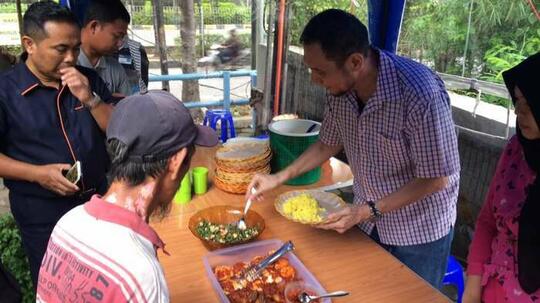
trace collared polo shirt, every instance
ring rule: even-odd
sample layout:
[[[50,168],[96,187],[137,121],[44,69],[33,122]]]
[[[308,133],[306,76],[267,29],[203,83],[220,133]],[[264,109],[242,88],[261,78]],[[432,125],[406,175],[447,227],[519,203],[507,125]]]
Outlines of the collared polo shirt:
[[[96,195],[86,204],[76,207],[60,219],[53,231],[40,270],[37,291],[37,302],[147,302],[158,303],[169,302],[168,289],[162,268],[157,258],[157,248],[163,248],[164,244],[155,231],[141,218],[133,212],[105,201]]]
[[[106,137],[104,132],[100,129],[89,110],[76,98],[72,94],[67,86],[63,86],[59,89],[44,86],[28,68],[25,63],[19,63],[12,70],[0,75],[0,152],[13,159],[30,164],[41,165],[60,163],[74,164],[77,160],[81,162],[83,175],[78,185],[81,190],[81,194],[95,192],[106,188],[106,175],[109,165],[109,158],[106,151],[105,142]],[[52,199],[61,198],[59,195],[42,187],[37,183],[6,179],[5,184],[14,195],[31,197],[35,199]],[[77,65],[78,70],[88,78],[92,90],[101,97],[104,102],[109,102],[113,100],[105,84],[94,71]],[[49,201],[48,206],[54,208],[54,201]],[[41,210],[35,209],[37,216]],[[66,198],[76,200],[75,196]],[[12,206],[17,203],[11,201]]]
[[[119,93],[125,96],[128,96],[132,94],[132,89],[130,84],[129,79],[123,67],[116,59],[112,57],[106,56],[101,57],[96,66],[92,65],[82,49],[81,50],[78,59],[78,64],[82,66],[87,68],[94,69],[105,83],[110,92],[115,93]]]
[[[440,78],[428,68],[412,60],[383,51],[375,49],[374,54],[378,56],[378,74],[376,90],[364,106],[352,91],[338,97],[328,95],[320,136],[322,142],[332,146],[343,145],[354,176],[354,185],[355,203],[363,204],[369,201],[377,201],[397,191],[415,178],[426,178],[449,177],[449,182],[446,188],[399,209],[386,213],[377,223],[367,222],[361,223],[360,227],[369,235],[376,224],[381,243],[401,246],[422,244],[435,241],[448,234],[456,219],[456,208],[458,193],[460,165],[457,144],[457,138],[451,113],[450,99]]]

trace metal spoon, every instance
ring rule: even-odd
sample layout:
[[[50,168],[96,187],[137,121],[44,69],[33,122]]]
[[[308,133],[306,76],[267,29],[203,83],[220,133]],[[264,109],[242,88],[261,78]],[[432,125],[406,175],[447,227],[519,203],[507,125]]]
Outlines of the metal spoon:
[[[243,214],[239,221],[238,220],[237,225],[238,229],[243,230],[247,229],[247,225],[245,221],[245,216],[247,215],[247,211],[248,211],[250,207],[252,202],[249,198],[246,202]],[[252,187],[250,192],[251,192],[252,195],[256,193],[256,189]]]
[[[289,252],[294,250],[294,244],[289,240],[273,253],[256,264],[249,267],[242,275],[241,280],[245,279],[249,281],[254,281],[258,277],[259,277],[263,270],[268,266],[272,264]]]
[[[322,298],[336,297],[340,297],[349,295],[349,292],[343,291],[337,291],[333,292],[317,296],[307,294],[306,292],[302,292],[298,297],[298,300],[303,303],[308,303],[313,301],[314,300]]]
[[[318,124],[315,123],[313,124],[307,129],[306,133],[309,133],[313,131]]]

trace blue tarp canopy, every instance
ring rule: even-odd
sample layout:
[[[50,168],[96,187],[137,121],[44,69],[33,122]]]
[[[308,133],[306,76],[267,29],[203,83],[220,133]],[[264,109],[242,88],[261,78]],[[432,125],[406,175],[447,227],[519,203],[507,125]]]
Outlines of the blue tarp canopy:
[[[403,15],[405,4],[405,0],[368,0],[368,23],[369,33],[372,45],[395,53],[396,51]]]

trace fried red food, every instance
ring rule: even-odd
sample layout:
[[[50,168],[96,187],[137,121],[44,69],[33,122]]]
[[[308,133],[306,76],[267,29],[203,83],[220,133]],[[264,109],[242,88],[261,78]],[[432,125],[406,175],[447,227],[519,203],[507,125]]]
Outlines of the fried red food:
[[[284,256],[273,264],[263,270],[257,279],[250,281],[243,279],[239,279],[247,268],[252,265],[259,263],[265,257],[261,256],[255,256],[249,263],[239,262],[231,266],[215,266],[214,272],[224,292],[232,303],[247,303],[268,302],[281,303],[286,302],[284,294],[284,290],[287,283],[296,280],[296,270]]]

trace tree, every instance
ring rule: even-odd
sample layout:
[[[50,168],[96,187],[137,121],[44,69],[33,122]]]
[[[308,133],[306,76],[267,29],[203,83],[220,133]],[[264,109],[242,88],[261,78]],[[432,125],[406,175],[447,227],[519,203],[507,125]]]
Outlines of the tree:
[[[399,52],[429,65],[439,72],[455,74],[461,74],[463,60],[465,60],[465,77],[478,77],[493,81],[497,79],[504,64],[497,58],[502,58],[506,53],[516,51],[520,56],[511,55],[504,59],[509,67],[518,57],[530,55],[526,50],[536,45],[530,40],[540,35],[540,24],[533,14],[525,1],[485,0],[474,0],[470,37],[470,44],[468,48],[466,58],[463,58],[467,28],[468,15],[471,0],[408,0],[400,38]]]
[[[168,75],[168,67],[166,47],[166,41],[164,27],[163,12],[163,8],[161,5],[160,0],[153,0],[152,2],[154,18],[154,29],[156,42],[156,46],[158,50],[160,62],[161,71],[162,75]],[[168,81],[162,81],[162,88],[168,91],[170,90]]]
[[[181,33],[182,65],[182,73],[193,73],[197,72],[196,43],[196,37],[195,32],[196,28],[194,10],[194,0],[184,0],[180,1],[181,16]],[[182,88],[182,101],[197,101],[200,99],[199,92],[199,83],[195,80],[188,81],[184,81]],[[200,115],[200,111],[196,111],[195,115]]]
[[[21,46],[22,44],[23,24],[23,19],[21,5],[21,0],[17,0],[16,3],[17,15],[19,28],[19,32],[21,37]]]
[[[295,0],[289,2],[292,7],[292,16],[289,21],[290,23],[289,31],[290,43],[292,45],[299,45],[299,38],[304,27],[313,16],[327,9],[334,8],[342,9],[348,11],[356,16],[367,26],[367,0],[319,0],[315,1],[311,0]]]

